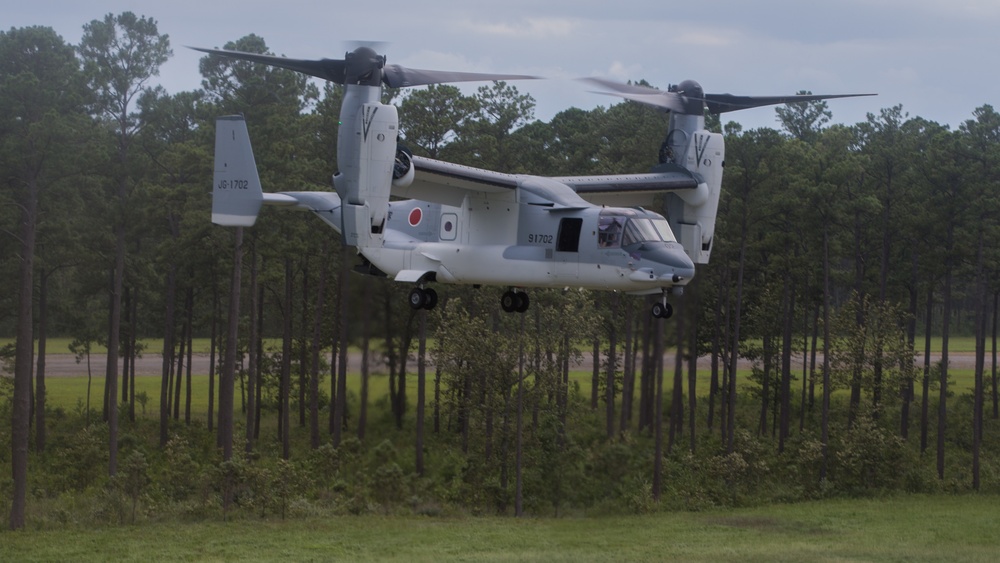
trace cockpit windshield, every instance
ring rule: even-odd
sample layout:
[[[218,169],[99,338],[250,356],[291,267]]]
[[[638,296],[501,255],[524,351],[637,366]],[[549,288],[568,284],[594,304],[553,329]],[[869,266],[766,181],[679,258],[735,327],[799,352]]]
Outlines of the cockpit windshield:
[[[601,247],[621,247],[643,242],[677,242],[666,220],[661,218],[652,219],[645,217],[630,217],[622,213],[615,213],[604,211],[599,218],[599,225],[598,242]]]

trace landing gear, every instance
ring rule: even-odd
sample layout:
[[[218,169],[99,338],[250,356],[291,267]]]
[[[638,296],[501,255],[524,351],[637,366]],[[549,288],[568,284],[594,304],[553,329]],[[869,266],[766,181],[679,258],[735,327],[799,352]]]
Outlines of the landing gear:
[[[654,318],[667,319],[671,317],[673,313],[673,307],[669,303],[663,302],[665,303],[655,303],[652,308],[651,313]]]
[[[673,314],[673,307],[667,301],[668,290],[665,289],[662,294],[661,301],[652,305],[651,313],[654,318],[665,319],[669,319]]]
[[[409,295],[409,303],[411,307],[416,310],[423,309],[431,310],[437,305],[438,297],[436,291],[431,288],[425,288],[417,287],[412,289]]]
[[[501,297],[501,306],[504,311],[509,313],[514,312],[525,313],[529,307],[530,301],[527,293],[521,292],[516,292],[512,290],[507,290]]]

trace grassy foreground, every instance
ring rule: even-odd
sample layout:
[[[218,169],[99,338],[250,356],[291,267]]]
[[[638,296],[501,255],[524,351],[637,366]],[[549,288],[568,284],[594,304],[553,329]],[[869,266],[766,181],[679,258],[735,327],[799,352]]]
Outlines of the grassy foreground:
[[[128,527],[42,531],[0,532],[0,561],[181,560],[213,561],[326,560],[500,560],[569,561],[612,560],[754,561],[995,561],[1000,553],[1000,502],[990,496],[912,496],[873,500],[832,500],[746,509],[633,516],[545,519],[498,517],[437,518],[414,516],[346,516],[289,520],[250,520],[192,523],[149,523]]]

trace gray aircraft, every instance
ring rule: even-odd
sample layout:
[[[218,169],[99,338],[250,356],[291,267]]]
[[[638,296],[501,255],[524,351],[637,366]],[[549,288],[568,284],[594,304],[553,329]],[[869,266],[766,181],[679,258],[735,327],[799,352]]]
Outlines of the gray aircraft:
[[[658,163],[650,172],[620,175],[552,177],[502,173],[415,156],[398,142],[399,127],[396,107],[380,103],[382,88],[453,82],[527,79],[535,77],[410,69],[390,64],[370,47],[363,46],[347,53],[344,60],[304,60],[216,49],[197,49],[208,53],[290,69],[345,85],[337,145],[337,161],[341,169],[333,177],[334,191],[262,192],[245,121],[237,115],[217,119],[212,222],[224,226],[253,226],[262,204],[309,210],[336,230],[345,244],[355,248],[363,261],[360,270],[414,285],[408,297],[412,308],[434,308],[438,299],[430,282],[507,287],[500,300],[504,312],[525,312],[530,304],[526,288],[579,288],[662,295],[650,311],[656,318],[670,318],[669,293],[679,294],[695,274],[695,264],[707,264],[711,253],[725,157],[723,135],[705,130],[705,111],[717,113],[766,105],[844,97],[852,95],[752,97],[705,93],[695,81],[686,81],[665,91],[595,79],[586,79],[612,94],[670,112],[669,126]]]

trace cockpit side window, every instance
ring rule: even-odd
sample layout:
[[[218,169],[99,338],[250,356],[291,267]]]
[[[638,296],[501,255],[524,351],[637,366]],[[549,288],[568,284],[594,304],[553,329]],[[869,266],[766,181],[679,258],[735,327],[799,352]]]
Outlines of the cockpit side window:
[[[620,247],[622,243],[622,235],[626,219],[625,217],[608,215],[601,215],[599,218],[598,233],[598,243],[601,248],[613,248]]]

